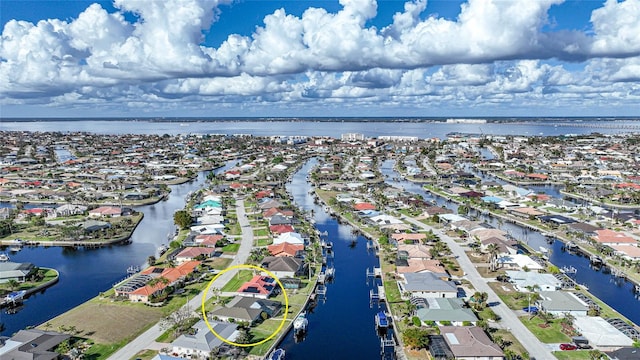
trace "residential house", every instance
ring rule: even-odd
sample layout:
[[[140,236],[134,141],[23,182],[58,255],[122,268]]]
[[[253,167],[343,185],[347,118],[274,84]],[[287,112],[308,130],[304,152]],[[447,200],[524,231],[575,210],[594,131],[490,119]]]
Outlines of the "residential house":
[[[29,329],[27,330],[20,330],[7,340],[0,347],[0,359],[15,359],[54,360],[63,359],[63,355],[55,351],[58,345],[72,336],[52,331],[45,331],[37,329]]]
[[[391,236],[394,241],[398,244],[403,243],[417,243],[424,242],[425,239],[426,241],[426,234],[422,233],[393,233]]]
[[[440,325],[444,322],[448,322],[453,325],[458,326],[462,326],[465,321],[474,325],[478,320],[474,313],[471,309],[464,306],[464,300],[457,298],[418,298],[411,301],[416,307],[416,316],[423,322],[427,322],[432,321]]]
[[[144,270],[137,275],[127,280],[115,289],[116,296],[127,296],[131,302],[149,302],[153,296],[161,293],[166,287],[174,284],[182,280],[187,276],[195,271],[200,264],[200,261],[187,261],[175,267],[164,268],[152,266]],[[161,281],[151,285],[147,284],[152,280],[161,277],[167,281]]]
[[[403,279],[397,281],[400,292],[405,300],[409,297],[436,298],[456,298],[458,293],[457,287],[453,281],[444,281],[436,274],[429,272],[422,273],[407,273],[403,274]]]
[[[296,245],[304,245],[305,243],[304,239],[303,239],[301,234],[294,232],[289,232],[281,234],[277,237],[273,239],[273,245],[277,245],[285,242]]]
[[[294,257],[300,252],[304,250],[304,245],[298,244],[293,244],[286,242],[281,243],[273,245],[269,245],[267,248],[269,252],[272,256],[285,256]]]
[[[266,299],[272,295],[276,291],[277,285],[276,281],[272,277],[259,275],[255,275],[250,281],[244,283],[237,291],[238,295]]]
[[[209,313],[212,317],[220,319],[222,321],[229,321],[232,319],[236,322],[247,322],[251,324],[262,321],[263,317],[266,318],[277,316],[282,310],[282,304],[277,301],[240,296],[236,296],[228,303],[215,309]]]
[[[55,208],[55,209],[54,213],[56,217],[65,217],[69,216],[80,215],[84,213],[88,209],[87,206],[74,204],[64,204]]]
[[[117,217],[121,216],[123,210],[119,207],[109,206],[102,206],[91,210],[89,210],[89,217],[95,218],[106,217]]]
[[[34,271],[35,267],[32,263],[25,262],[21,263],[6,261],[4,262],[0,262],[0,283],[5,283],[14,280],[18,282],[24,282],[33,271]]]
[[[428,272],[436,274],[440,278],[445,280],[449,280],[449,275],[446,270],[443,264],[438,260],[434,259],[414,258],[402,259],[398,258],[396,262],[396,272],[400,274],[413,273],[419,273]]]
[[[171,343],[171,353],[184,358],[195,359],[209,359],[211,354],[215,349],[224,345],[223,341],[216,337],[208,327],[204,320],[201,320],[192,327],[191,331],[181,335]],[[236,340],[239,334],[236,324],[219,322],[217,321],[209,320],[209,324],[216,334],[225,339],[232,342]]]
[[[225,237],[222,235],[210,235],[202,234],[194,237],[194,243],[201,246],[211,247],[215,247],[218,241],[220,241]]]
[[[175,261],[180,264],[201,258],[210,258],[215,254],[216,250],[211,247],[187,247],[178,253],[175,257]]]
[[[482,328],[474,326],[469,327],[449,326],[440,326],[440,335],[430,336],[430,351],[432,358],[437,360],[450,359],[477,360],[505,360],[504,354],[498,345],[491,341]]]
[[[286,224],[281,224],[279,225],[273,225],[269,226],[269,229],[272,234],[281,234],[290,232],[294,232],[294,229],[292,225]]]
[[[429,251],[430,247],[426,245],[420,244],[408,244],[398,243],[397,248],[397,258],[406,260],[411,258],[422,259],[431,259],[432,257]]]
[[[303,260],[298,258],[285,256],[266,256],[263,260],[260,266],[269,271],[279,278],[300,276],[306,273],[306,266]]]
[[[596,230],[596,234],[593,238],[596,242],[605,245],[613,246],[614,245],[636,245],[638,244],[637,240],[621,232],[617,232],[612,230],[606,229],[602,229],[600,230]]]
[[[539,273],[531,271],[511,271],[507,270],[506,274],[510,279],[511,283],[513,283],[517,291],[526,292],[532,291],[532,289],[537,289],[541,291],[555,291],[561,289],[561,281],[551,274],[543,273]]]
[[[540,298],[537,303],[540,309],[557,317],[562,317],[568,314],[570,314],[575,317],[580,316],[587,316],[587,312],[589,307],[586,303],[574,295],[570,292],[562,291],[539,291]]]

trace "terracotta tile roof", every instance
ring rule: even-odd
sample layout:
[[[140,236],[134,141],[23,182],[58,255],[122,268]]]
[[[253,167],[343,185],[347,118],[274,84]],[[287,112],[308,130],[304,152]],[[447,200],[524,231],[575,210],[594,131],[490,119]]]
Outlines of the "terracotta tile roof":
[[[268,251],[274,256],[295,256],[297,251],[304,250],[304,246],[300,244],[293,244],[286,242],[275,245],[268,245]]]

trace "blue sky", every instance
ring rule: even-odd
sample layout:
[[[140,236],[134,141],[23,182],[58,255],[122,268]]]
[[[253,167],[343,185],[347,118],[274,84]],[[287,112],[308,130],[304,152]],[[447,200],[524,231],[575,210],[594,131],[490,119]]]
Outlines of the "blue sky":
[[[2,35],[0,46],[0,117],[169,116],[497,116],[640,115],[640,0],[608,1],[551,0],[385,1],[366,0],[314,1],[146,0],[85,1],[53,0],[28,1],[3,0],[0,4]]]

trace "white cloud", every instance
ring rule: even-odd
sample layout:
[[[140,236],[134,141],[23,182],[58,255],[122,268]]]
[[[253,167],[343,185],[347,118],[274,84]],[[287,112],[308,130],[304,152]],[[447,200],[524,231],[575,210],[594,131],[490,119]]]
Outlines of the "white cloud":
[[[383,103],[422,106],[424,102],[464,106],[520,101],[524,104],[555,103],[554,99],[590,94],[601,88],[601,95],[623,103],[625,94],[635,94],[640,76],[640,0],[609,1],[592,13],[593,35],[574,31],[542,32],[549,8],[564,0],[470,0],[462,5],[459,16],[454,21],[435,16],[421,17],[429,8],[426,0],[409,1],[388,26],[380,29],[366,25],[378,13],[375,0],[339,0],[343,8],[335,14],[320,8],[309,8],[299,17],[280,9],[267,16],[251,36],[231,34],[217,49],[203,45],[204,34],[221,14],[217,7],[226,0],[115,0],[114,5],[121,12],[109,13],[98,4],[92,4],[73,21],[43,20],[36,24],[13,20],[5,24],[0,45],[0,92],[5,104],[49,101],[52,106],[67,104],[124,104],[134,107],[141,103],[168,102],[167,107],[151,108],[168,110],[180,101],[197,103],[215,98],[220,104],[247,102],[264,104],[279,101],[287,104],[355,100],[359,106],[379,106]],[[588,59],[583,70],[571,70],[561,64],[550,65],[545,59]],[[124,12],[134,12],[139,20],[134,23],[125,21]]]

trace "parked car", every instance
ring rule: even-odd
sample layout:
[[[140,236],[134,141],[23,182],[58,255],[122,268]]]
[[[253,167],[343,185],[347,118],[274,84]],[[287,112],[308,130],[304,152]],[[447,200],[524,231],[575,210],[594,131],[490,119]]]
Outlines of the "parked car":
[[[577,348],[577,346],[573,344],[565,343],[559,345],[560,349],[561,350],[576,350]]]
[[[522,310],[526,312],[535,313],[536,313],[540,310],[536,307],[534,306],[530,306],[528,307],[524,307]]]

